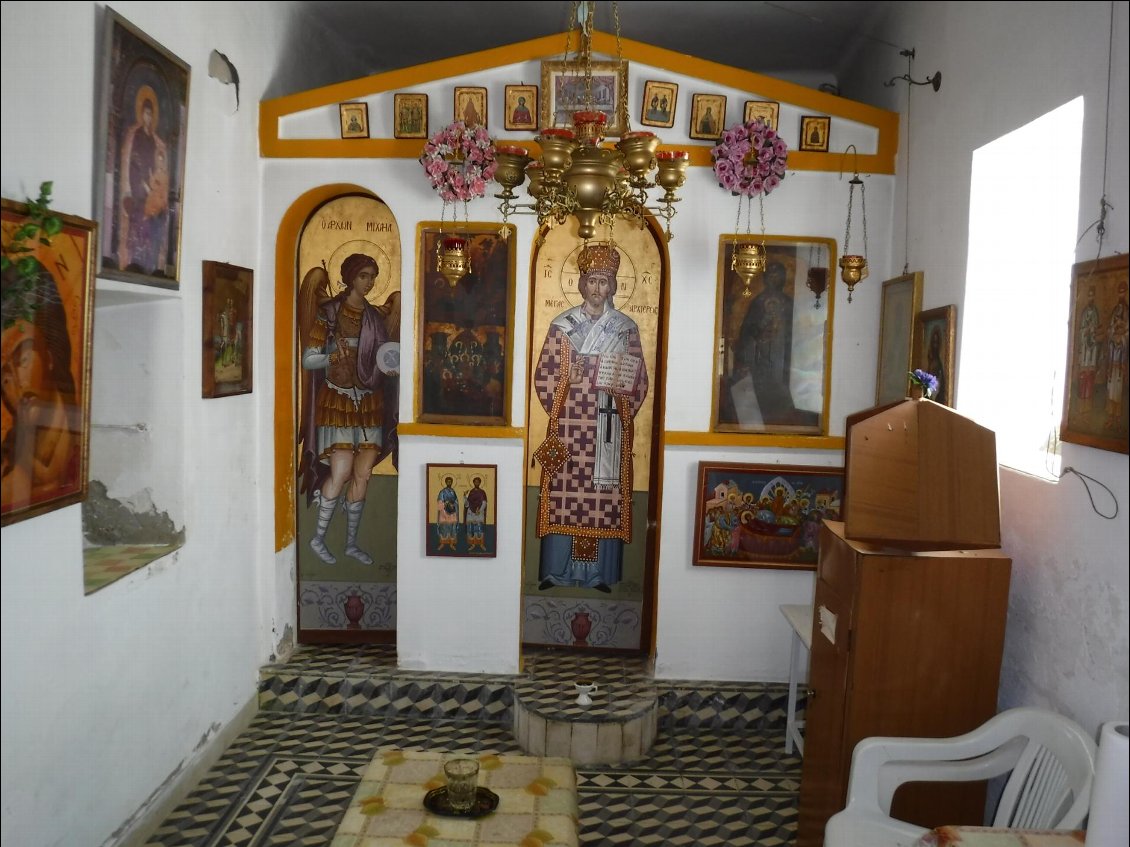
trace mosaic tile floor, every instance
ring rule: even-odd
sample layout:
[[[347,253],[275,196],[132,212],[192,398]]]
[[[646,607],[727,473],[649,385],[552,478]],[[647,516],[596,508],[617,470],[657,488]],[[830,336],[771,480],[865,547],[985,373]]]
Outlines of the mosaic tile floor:
[[[647,679],[643,661],[542,651],[525,653],[522,677],[407,672],[396,669],[394,648],[375,646],[323,646],[299,649],[289,661],[264,667],[260,683],[260,712],[184,802],[160,826],[147,843],[155,847],[257,847],[261,845],[329,845],[360,778],[375,751],[381,747],[461,753],[521,753],[510,730],[512,684],[543,679],[548,687],[582,675],[602,680]],[[645,758],[624,765],[578,767],[581,843],[588,846],[727,847],[791,845],[795,835],[801,759],[784,753],[784,685],[656,681],[662,720],[657,740]]]

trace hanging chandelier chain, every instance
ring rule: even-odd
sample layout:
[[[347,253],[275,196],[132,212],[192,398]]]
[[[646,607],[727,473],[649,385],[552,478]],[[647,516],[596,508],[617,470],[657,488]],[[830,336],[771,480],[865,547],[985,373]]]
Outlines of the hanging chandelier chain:
[[[854,190],[854,180],[849,185],[849,200],[844,239],[844,255],[848,254],[849,250]]]
[[[593,111],[595,104],[592,89],[592,66],[591,43],[594,9],[595,3],[590,0],[582,0],[580,15],[582,19],[578,21],[580,30],[581,48],[581,55],[584,73],[584,85],[585,105],[588,110]]]
[[[742,203],[743,197],[739,195],[739,200],[734,230],[737,234],[740,230],[740,223],[741,219]],[[748,233],[748,226],[747,231]]]
[[[764,249],[766,236],[765,235],[764,201],[764,193],[758,193],[759,204],[760,222],[763,249]]]
[[[904,227],[904,260],[903,275],[909,274],[909,221],[910,199],[911,169],[911,97],[910,93],[912,86],[908,85],[907,90],[906,123],[906,174],[904,198],[905,204]],[[912,77],[914,53],[910,52],[907,56],[908,62],[908,76]]]
[[[573,30],[577,27],[578,21],[578,10],[579,4],[578,0],[572,0],[569,25],[566,29],[566,37],[564,53],[565,60],[568,61],[572,51],[571,47]]]
[[[866,260],[868,253],[867,224],[866,205],[865,185],[861,182],[860,186],[861,196],[861,208],[863,220],[863,255]]]
[[[495,144],[497,168],[495,178],[505,189],[497,196],[504,221],[512,214],[535,214],[541,227],[561,225],[574,216],[578,223],[578,236],[587,241],[595,236],[597,226],[609,226],[620,219],[642,228],[648,214],[663,218],[668,241],[672,238],[671,221],[676,213],[677,191],[684,184],[691,155],[683,150],[657,151],[660,141],[654,132],[629,132],[631,124],[624,106],[627,84],[619,6],[613,1],[613,23],[617,65],[611,102],[605,102],[605,71],[593,69],[593,32],[596,20],[596,0],[573,0],[566,41],[565,72],[569,74],[569,102],[563,100],[555,110],[552,124],[543,128],[536,139],[541,151],[532,158],[524,146]],[[518,203],[514,190],[528,179],[530,203]],[[601,144],[608,130],[614,125],[620,140],[611,145]],[[570,56],[574,27],[579,40],[576,53]],[[650,203],[648,191],[659,188],[662,193]]]
[[[616,51],[617,67],[623,74],[623,55],[621,35],[621,25],[618,2],[613,0],[612,5],[613,19],[616,44]],[[630,110],[626,115],[626,120],[624,130],[626,132],[630,131],[631,127]],[[624,77],[626,80],[626,73]]]

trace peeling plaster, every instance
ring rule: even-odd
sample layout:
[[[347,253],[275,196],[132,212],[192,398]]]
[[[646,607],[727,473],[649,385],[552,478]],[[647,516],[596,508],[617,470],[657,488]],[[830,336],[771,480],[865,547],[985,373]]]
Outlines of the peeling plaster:
[[[291,655],[294,649],[294,634],[293,629],[289,623],[284,626],[282,637],[276,643],[275,652],[279,658],[277,660],[275,656],[270,657],[272,662],[283,660]]]
[[[176,544],[183,545],[185,538],[184,528],[177,529],[167,512],[159,512],[153,502],[151,489],[143,489],[125,500],[117,500],[108,496],[106,485],[102,481],[91,479],[89,487],[88,499],[83,503],[82,513],[83,533],[87,543],[97,546],[125,544]]]

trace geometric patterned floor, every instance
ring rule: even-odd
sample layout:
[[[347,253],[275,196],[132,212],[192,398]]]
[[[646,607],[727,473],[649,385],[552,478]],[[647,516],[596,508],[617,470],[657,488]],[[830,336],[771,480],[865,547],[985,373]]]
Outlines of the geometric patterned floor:
[[[522,754],[513,737],[507,687],[515,678],[397,671],[394,648],[373,646],[301,647],[289,661],[262,669],[260,712],[188,797],[158,828],[146,844],[165,847],[259,847],[263,845],[328,845],[374,752],[381,747],[460,753]],[[657,681],[661,718],[656,742],[644,758],[618,766],[577,766],[581,843],[587,847],[679,847],[770,847],[793,844],[801,759],[784,753],[784,685]],[[524,653],[522,678],[562,686],[580,674],[599,679],[636,678],[644,671],[640,660],[541,651]]]

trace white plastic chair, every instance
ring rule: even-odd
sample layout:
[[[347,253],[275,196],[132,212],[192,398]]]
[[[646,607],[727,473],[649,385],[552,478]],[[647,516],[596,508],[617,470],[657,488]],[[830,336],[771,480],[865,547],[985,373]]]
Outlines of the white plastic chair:
[[[930,830],[890,817],[891,801],[899,785],[914,781],[949,782],[987,780],[1010,772],[991,826],[1019,829],[1079,829],[1087,815],[1095,766],[1096,744],[1075,722],[1054,712],[1035,708],[1017,708],[1003,712],[968,734],[947,738],[870,737],[860,741],[853,753],[846,808],[829,819],[825,832],[825,847],[910,847]]]

